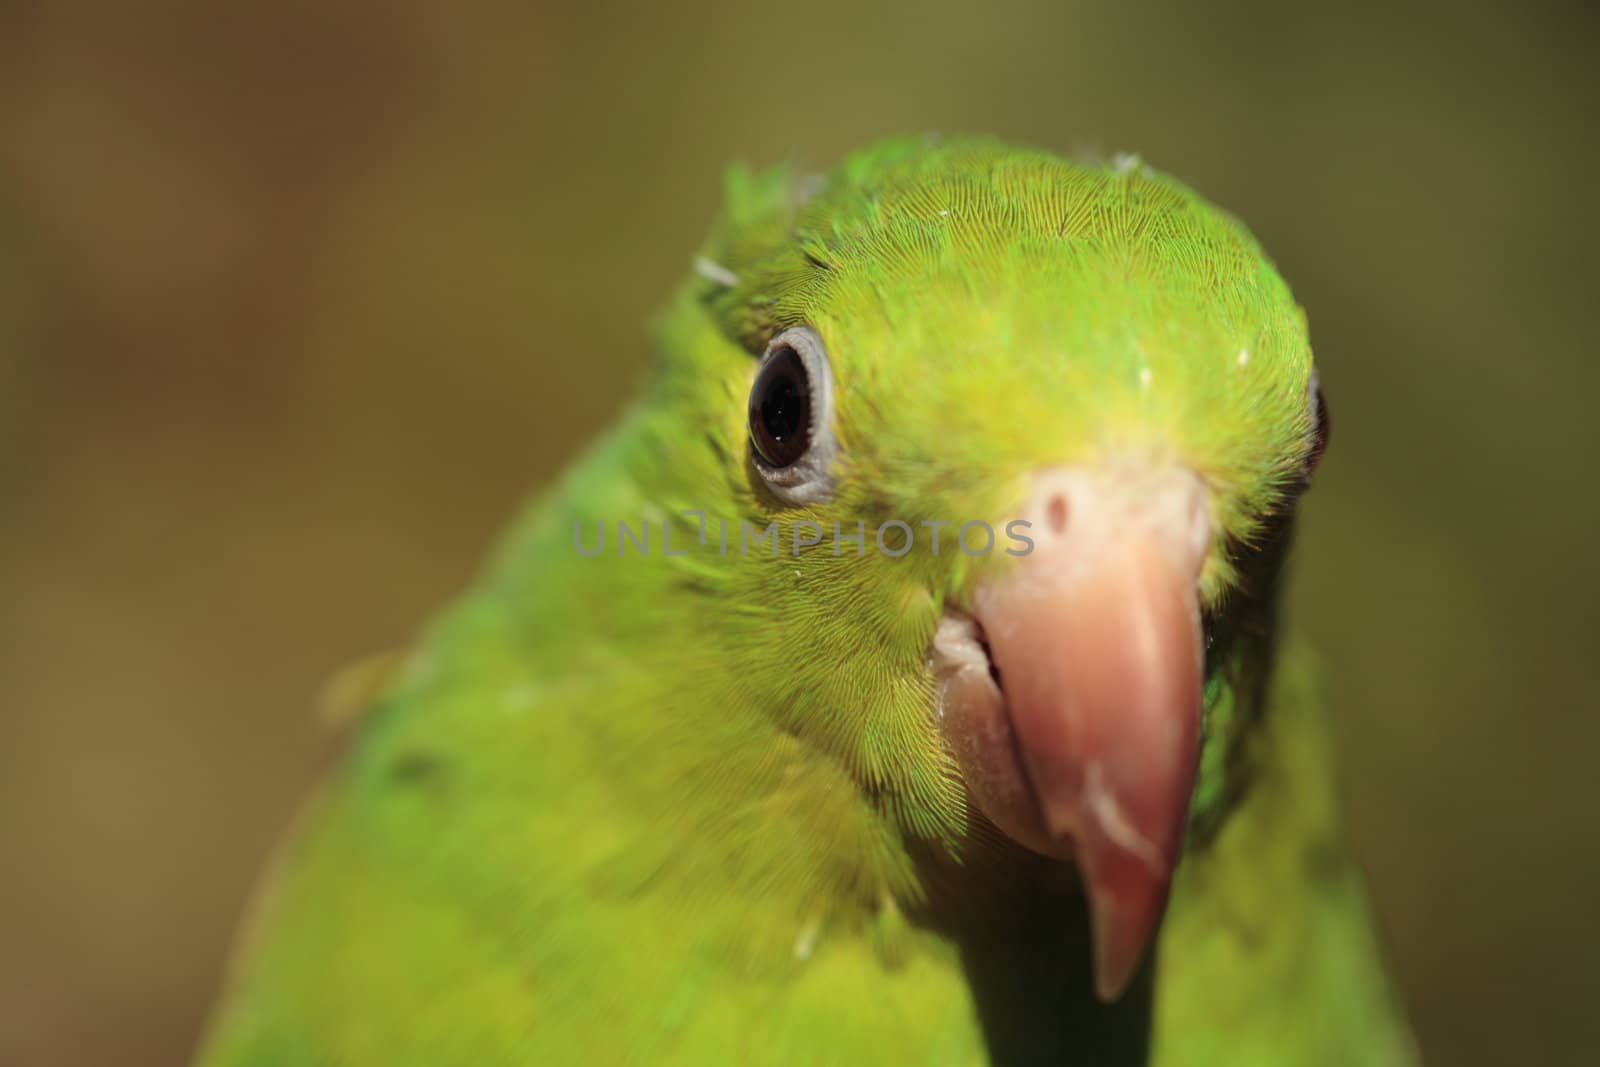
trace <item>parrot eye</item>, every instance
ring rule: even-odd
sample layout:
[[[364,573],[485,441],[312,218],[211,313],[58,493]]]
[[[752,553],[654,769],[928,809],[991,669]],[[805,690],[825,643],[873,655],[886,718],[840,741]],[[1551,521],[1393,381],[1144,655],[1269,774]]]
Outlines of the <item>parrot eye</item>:
[[[774,493],[790,503],[807,504],[824,498],[832,487],[827,468],[834,455],[834,443],[831,435],[832,389],[828,360],[820,337],[814,330],[803,326],[785,330],[769,342],[749,397],[748,414],[749,433],[758,471]]]
[[[1311,442],[1305,461],[1305,479],[1309,480],[1320,462],[1329,442],[1331,426],[1328,408],[1321,386],[1318,371],[1314,368],[1312,373],[1308,391],[1311,408],[1311,423],[1310,428]]]
[[[811,401],[809,377],[802,359],[792,346],[782,345],[769,351],[750,397],[750,425],[752,441],[758,455],[772,467],[781,468],[790,466],[802,457],[810,443],[811,429]]]

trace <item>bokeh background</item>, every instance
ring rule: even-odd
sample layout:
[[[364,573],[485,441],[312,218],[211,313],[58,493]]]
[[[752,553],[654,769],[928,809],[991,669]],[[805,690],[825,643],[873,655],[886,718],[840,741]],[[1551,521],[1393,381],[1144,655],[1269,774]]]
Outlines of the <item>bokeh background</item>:
[[[1181,5],[947,2],[892,9],[836,0],[783,4],[161,3],[0,4],[0,1042],[0,1063],[166,1065],[188,1056],[219,976],[229,938],[259,864],[334,745],[310,712],[320,683],[344,662],[398,645],[465,580],[500,522],[618,409],[648,365],[647,318],[683,272],[717,204],[725,164],[794,158],[823,167],[863,140],[903,130],[988,131],[1063,150],[1136,150],[1248,220],[1308,307],[1336,428],[1303,528],[1292,606],[1330,664],[1353,824],[1428,1058],[1435,1064],[1593,1063],[1599,887],[1596,487],[1596,24],[1579,4],[1309,13],[1289,3]]]

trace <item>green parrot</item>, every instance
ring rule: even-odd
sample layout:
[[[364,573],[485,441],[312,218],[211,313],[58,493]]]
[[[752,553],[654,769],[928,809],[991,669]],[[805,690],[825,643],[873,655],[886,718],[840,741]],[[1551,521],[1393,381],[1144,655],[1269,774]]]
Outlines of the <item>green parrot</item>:
[[[990,141],[920,137],[869,146],[822,180],[784,169],[730,174],[724,214],[660,323],[656,371],[621,421],[516,522],[477,581],[371,691],[347,753],[299,821],[246,923],[225,994],[197,1057],[202,1065],[797,1064],[1409,1064],[1417,1054],[1384,968],[1365,891],[1339,829],[1315,669],[1277,630],[1277,590],[1295,505],[1321,455],[1329,428],[1301,309],[1253,239],[1237,222],[1131,156],[1093,165]]]

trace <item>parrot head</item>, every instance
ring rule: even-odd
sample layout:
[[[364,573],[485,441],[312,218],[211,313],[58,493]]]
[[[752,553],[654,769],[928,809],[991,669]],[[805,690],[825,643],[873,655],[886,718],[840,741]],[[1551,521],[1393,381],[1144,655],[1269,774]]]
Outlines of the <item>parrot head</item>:
[[[985,142],[912,140],[869,148],[820,183],[778,172],[731,176],[727,209],[681,299],[694,310],[670,329],[658,401],[704,430],[698,446],[715,459],[715,500],[747,534],[777,524],[775,536],[717,560],[732,605],[718,628],[727,653],[746,666],[743,699],[798,739],[840,762],[905,837],[942,840],[957,852],[987,835],[1077,866],[1089,905],[1098,992],[1111,1000],[1127,985],[1152,936],[1192,825],[1227,792],[1229,730],[1216,708],[1228,698],[1215,642],[1267,593],[1254,558],[1266,551],[1318,459],[1327,430],[1302,312],[1244,228],[1175,182],[1125,158],[1098,167]]]

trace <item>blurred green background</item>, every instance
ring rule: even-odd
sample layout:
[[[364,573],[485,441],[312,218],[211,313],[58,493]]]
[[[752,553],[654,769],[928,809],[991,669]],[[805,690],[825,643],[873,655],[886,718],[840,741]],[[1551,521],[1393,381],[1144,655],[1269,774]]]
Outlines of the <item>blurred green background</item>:
[[[1247,220],[1307,305],[1336,426],[1303,529],[1292,607],[1329,660],[1354,828],[1431,1063],[1592,1063],[1600,826],[1597,814],[1597,511],[1589,423],[1596,400],[1596,22],[1580,7],[1309,14],[1286,3],[1190,5],[926,2],[898,10],[819,0],[758,9],[745,3],[592,5],[309,3],[0,5],[0,739],[0,1063],[170,1065],[188,1054],[218,978],[230,932],[265,854],[334,745],[310,714],[318,684],[345,661],[399,644],[466,579],[499,523],[616,411],[648,365],[647,318],[683,272],[716,206],[725,164],[796,158],[823,168],[863,140],[905,129],[992,132],[1063,150],[1136,150]]]

